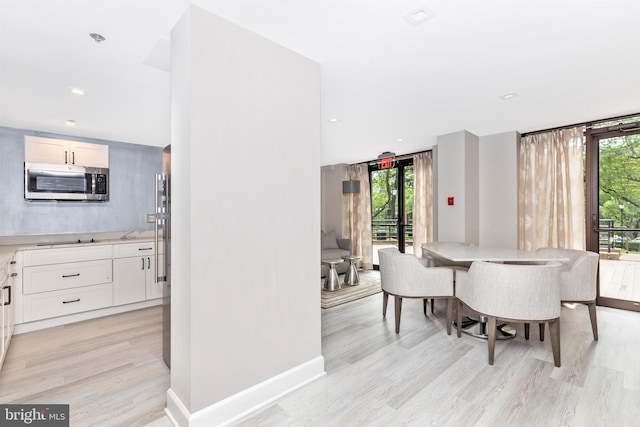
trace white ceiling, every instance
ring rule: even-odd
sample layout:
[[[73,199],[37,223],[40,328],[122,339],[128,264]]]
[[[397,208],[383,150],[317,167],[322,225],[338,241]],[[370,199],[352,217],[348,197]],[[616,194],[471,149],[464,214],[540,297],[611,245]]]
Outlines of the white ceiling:
[[[467,0],[201,0],[191,2],[322,64],[322,164],[353,163],[372,159],[385,150],[399,154],[419,151],[434,145],[437,136],[465,129],[480,136],[515,130],[523,132],[640,112],[640,1],[602,0]],[[168,39],[173,26],[188,7],[188,0],[0,0],[0,125],[56,133],[159,146],[170,143],[169,72],[143,64],[161,36]],[[429,8],[436,16],[418,26],[411,26],[402,16],[418,8]],[[68,87],[88,89],[88,97],[71,96]],[[107,40],[97,44],[87,34],[101,33]],[[518,97],[502,101],[500,95],[516,92]],[[77,120],[75,129],[64,124],[66,119]]]

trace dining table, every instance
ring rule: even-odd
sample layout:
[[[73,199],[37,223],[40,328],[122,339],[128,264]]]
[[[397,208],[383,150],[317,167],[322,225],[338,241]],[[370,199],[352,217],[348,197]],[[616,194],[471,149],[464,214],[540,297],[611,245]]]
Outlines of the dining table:
[[[449,242],[429,242],[421,245],[424,254],[442,260],[451,262],[459,267],[463,263],[471,264],[475,261],[480,261],[517,264],[537,264],[549,262],[569,262],[569,257],[556,256],[539,252],[507,247],[497,247],[462,244],[453,244]],[[488,339],[487,328],[487,318],[482,315],[475,317],[466,316],[462,323],[463,333],[482,339]],[[499,324],[497,330],[496,339],[501,340],[510,339],[516,336],[515,328],[507,324]]]

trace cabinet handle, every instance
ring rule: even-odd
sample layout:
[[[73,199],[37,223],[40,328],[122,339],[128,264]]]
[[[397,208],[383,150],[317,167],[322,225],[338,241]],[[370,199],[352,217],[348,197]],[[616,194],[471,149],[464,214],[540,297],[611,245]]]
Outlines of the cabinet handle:
[[[144,270],[145,268],[145,263],[144,258],[141,258],[142,264],[142,268],[140,269]]]
[[[146,247],[148,248],[138,248],[139,252],[140,251],[152,250],[154,248],[150,247]]]
[[[80,298],[78,298],[74,300],[69,300],[61,302],[64,304],[79,302],[80,300]]]
[[[65,164],[69,163],[68,162],[68,153],[65,149]]]
[[[80,273],[75,273],[77,274],[63,275],[62,274],[62,278],[76,277],[80,276]]]
[[[75,152],[72,152],[72,164],[75,164]]]
[[[11,262],[9,263],[13,265],[17,263],[16,262],[15,260],[11,260],[13,261],[9,261]]]
[[[147,269],[150,269],[150,257],[147,257]]]
[[[19,274],[15,272],[13,273],[11,273],[10,277],[15,277]]]
[[[11,304],[11,286],[4,286],[3,289],[8,289],[8,301],[3,304],[6,306]]]

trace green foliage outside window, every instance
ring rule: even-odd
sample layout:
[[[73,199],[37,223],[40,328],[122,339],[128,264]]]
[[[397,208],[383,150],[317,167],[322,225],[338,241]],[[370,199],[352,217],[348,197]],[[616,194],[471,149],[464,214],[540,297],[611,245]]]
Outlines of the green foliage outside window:
[[[627,135],[629,136],[604,139],[600,141],[600,157],[599,180],[600,184],[599,199],[600,219],[612,219],[614,227],[640,228],[640,135]]]

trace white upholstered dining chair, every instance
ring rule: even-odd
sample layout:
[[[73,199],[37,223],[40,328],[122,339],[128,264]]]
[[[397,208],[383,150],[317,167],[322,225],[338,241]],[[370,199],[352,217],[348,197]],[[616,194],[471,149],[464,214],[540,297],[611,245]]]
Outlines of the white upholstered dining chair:
[[[455,282],[455,277],[456,271],[467,271],[472,263],[468,262],[455,262],[431,253],[424,248],[422,248],[422,254],[421,263],[427,267],[448,267],[454,269],[454,284]],[[472,246],[470,243],[464,242],[437,242],[439,246],[465,247]],[[434,313],[434,301],[431,301],[431,312]]]
[[[501,264],[478,261],[472,263],[468,272],[457,272],[456,286],[457,308],[457,336],[461,337],[462,315],[463,304],[477,312],[488,317],[488,363],[493,366],[495,347],[497,320],[522,323],[549,323],[551,342],[555,366],[560,367],[560,272],[561,264],[556,262],[543,265]]]
[[[383,317],[386,317],[386,311],[389,295],[393,295],[395,304],[395,331],[399,334],[402,298],[423,298],[423,311],[426,316],[426,302],[427,298],[436,299],[443,298],[447,299],[446,318],[447,334],[451,334],[452,311],[454,298],[453,269],[443,267],[425,268],[418,258],[410,254],[403,254],[395,248],[387,248],[378,250],[381,282],[383,294]]]
[[[569,262],[563,262],[560,274],[560,294],[562,303],[578,303],[585,304],[588,308],[594,340],[598,341],[598,333],[596,311],[597,278],[598,272],[599,255],[593,252],[587,251],[569,249],[553,248],[540,248],[537,252],[556,256],[569,258]],[[540,324],[540,339],[544,340],[544,324]]]

